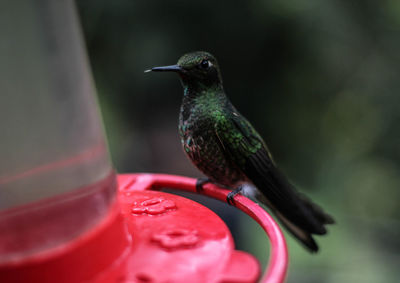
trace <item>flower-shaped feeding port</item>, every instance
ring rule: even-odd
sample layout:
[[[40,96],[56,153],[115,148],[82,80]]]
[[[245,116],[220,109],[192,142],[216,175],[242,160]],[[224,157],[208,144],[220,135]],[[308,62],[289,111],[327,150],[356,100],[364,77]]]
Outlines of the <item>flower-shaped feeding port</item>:
[[[152,240],[157,243],[162,247],[168,249],[186,248],[190,248],[194,246],[198,243],[200,239],[198,235],[198,230],[191,230],[176,228],[177,229],[172,229],[161,232],[153,235]]]
[[[176,203],[171,200],[166,199],[161,197],[154,197],[156,198],[152,198],[142,201],[135,201],[132,205],[131,213],[138,215],[142,214],[155,215],[157,215],[162,214],[170,210],[176,209]]]

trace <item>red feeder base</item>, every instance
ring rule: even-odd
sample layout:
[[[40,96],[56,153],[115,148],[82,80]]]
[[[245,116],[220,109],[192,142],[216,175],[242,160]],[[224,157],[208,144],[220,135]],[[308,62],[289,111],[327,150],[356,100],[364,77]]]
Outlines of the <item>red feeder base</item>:
[[[152,190],[166,187],[195,192],[195,179],[167,175],[127,174],[118,176],[119,186],[118,200],[104,221],[87,233],[64,246],[14,262],[0,265],[0,282],[81,282],[104,283],[114,282],[118,283],[151,282],[256,282],[260,274],[260,268],[256,258],[246,253],[235,250],[232,237],[224,222],[211,210],[191,200],[171,194]],[[285,241],[277,225],[263,209],[246,198],[238,195],[235,199],[236,206],[254,218],[266,230],[271,242],[271,253],[268,268],[262,282],[283,282],[287,271],[287,251]],[[228,191],[207,183],[204,187],[204,194],[225,201]]]

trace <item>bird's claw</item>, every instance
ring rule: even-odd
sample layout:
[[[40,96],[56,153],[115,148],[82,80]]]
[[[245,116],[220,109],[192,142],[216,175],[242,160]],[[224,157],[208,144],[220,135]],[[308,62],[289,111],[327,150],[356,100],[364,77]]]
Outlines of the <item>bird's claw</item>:
[[[230,191],[232,192],[228,193],[226,200],[228,204],[234,206],[235,201],[234,200],[235,195],[236,195],[235,191]]]
[[[238,188],[234,190],[229,193],[228,194],[226,200],[228,204],[234,206],[235,204],[235,202],[234,197],[242,191],[243,187],[241,186],[238,187]]]
[[[198,178],[196,181],[196,186],[195,184],[196,192],[198,192],[199,193],[203,191],[203,185],[210,182],[210,179],[208,178]]]

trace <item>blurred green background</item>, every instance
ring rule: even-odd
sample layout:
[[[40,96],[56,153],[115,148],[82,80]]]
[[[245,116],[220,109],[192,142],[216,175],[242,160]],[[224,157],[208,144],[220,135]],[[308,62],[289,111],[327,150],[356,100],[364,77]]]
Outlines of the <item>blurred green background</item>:
[[[113,161],[119,172],[157,172],[186,175],[196,177],[201,175],[189,162],[181,149],[177,131],[178,114],[183,90],[175,74],[143,74],[144,70],[154,66],[174,64],[184,52],[199,50],[209,51],[217,57],[221,66],[225,89],[234,104],[253,124],[264,137],[280,167],[300,189],[336,217],[337,225],[329,226],[329,235],[317,239],[321,249],[318,255],[311,255],[288,235],[290,257],[289,282],[397,282],[400,277],[400,212],[399,208],[400,180],[399,90],[400,86],[400,0],[324,1],[310,0],[288,1],[275,0],[263,1],[125,1],[85,0],[77,3],[101,105]],[[224,217],[233,231],[238,248],[253,252],[266,265],[268,244],[263,233],[252,220],[224,204],[207,203]]]

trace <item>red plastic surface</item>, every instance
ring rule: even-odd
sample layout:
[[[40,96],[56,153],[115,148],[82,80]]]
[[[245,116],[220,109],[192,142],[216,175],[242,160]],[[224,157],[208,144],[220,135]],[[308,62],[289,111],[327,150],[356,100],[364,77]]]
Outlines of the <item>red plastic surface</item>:
[[[107,217],[98,225],[85,234],[65,245],[16,261],[0,264],[0,282],[89,282],[93,283],[176,282],[256,282],[260,272],[259,264],[254,257],[246,253],[235,250],[232,236],[223,221],[209,209],[191,200],[178,196],[153,190],[167,187],[195,192],[195,179],[176,176],[151,174],[127,174],[118,176],[119,186],[119,201],[113,205]],[[235,199],[236,206],[254,218],[267,233],[271,241],[270,258],[267,271],[260,282],[283,282],[287,271],[287,251],[285,241],[277,225],[263,209],[243,196],[237,195]],[[228,191],[207,183],[204,187],[204,194],[225,201]]]
[[[271,283],[280,282],[284,282],[286,276],[288,265],[288,253],[285,239],[278,225],[270,215],[261,207],[247,198],[239,194],[235,198],[235,206],[257,221],[267,234],[270,241],[270,254],[269,261],[266,272],[260,282],[266,282]],[[172,188],[196,193],[196,179],[178,176],[159,174],[122,174],[118,176],[119,178],[119,184],[120,190],[131,190],[135,191],[150,190],[155,190],[163,188]],[[212,184],[207,184],[203,186],[203,194],[220,200],[225,202],[227,195],[230,191],[221,188]],[[226,282],[242,282],[240,281],[233,281],[233,277],[231,281]]]
[[[128,220],[128,230],[133,236],[132,250],[134,255],[127,259],[125,268],[127,272],[124,278],[128,282],[142,282],[196,282],[200,283],[207,282],[256,282],[260,273],[259,265],[256,259],[248,254],[234,250],[234,244],[230,233],[224,222],[209,209],[189,199],[167,193],[151,191],[140,191],[132,192],[135,188],[134,184],[123,193],[121,203],[123,214]],[[241,268],[232,269],[231,265]]]

